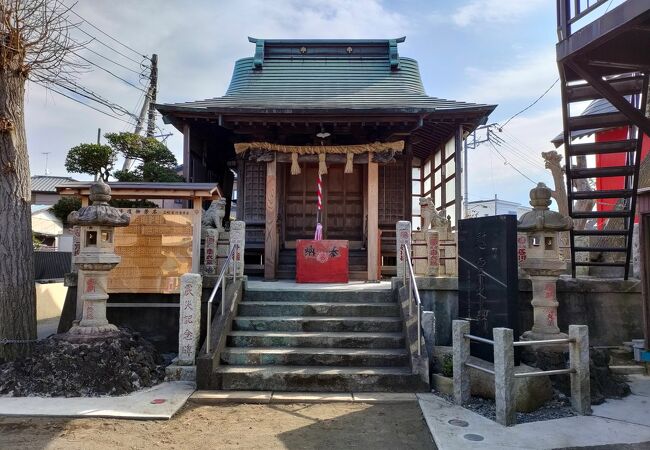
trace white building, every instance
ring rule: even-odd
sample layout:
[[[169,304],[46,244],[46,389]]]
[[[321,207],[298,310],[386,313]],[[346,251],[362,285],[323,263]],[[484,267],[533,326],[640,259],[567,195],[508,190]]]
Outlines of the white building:
[[[467,218],[492,216],[497,215],[516,215],[518,219],[526,212],[531,211],[532,208],[521,205],[520,203],[499,199],[495,195],[495,198],[490,200],[483,200],[468,202],[467,207]]]

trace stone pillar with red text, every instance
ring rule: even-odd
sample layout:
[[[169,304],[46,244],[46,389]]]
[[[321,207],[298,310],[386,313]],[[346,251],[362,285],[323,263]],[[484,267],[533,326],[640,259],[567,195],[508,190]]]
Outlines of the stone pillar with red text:
[[[204,229],[204,246],[203,273],[207,275],[213,275],[217,274],[217,249],[220,230],[214,229]]]
[[[406,256],[403,247],[406,246],[411,251],[411,221],[398,221],[396,225],[396,256],[397,254],[396,263],[397,277],[404,278]]]
[[[427,276],[440,276],[440,234],[437,230],[431,229],[426,231],[427,257]]]
[[[244,275],[244,261],[245,239],[245,221],[232,221],[230,229],[230,252],[233,247],[237,246],[237,250],[235,250],[233,261],[233,266],[237,266],[237,277],[240,277]],[[233,267],[228,271],[232,274]]]
[[[96,332],[109,332],[119,330],[116,326],[109,323],[106,317],[106,303],[109,297],[107,293],[107,288],[108,270],[83,270],[83,284],[77,287],[82,291],[81,297],[83,305],[82,317],[79,326],[94,330]]]

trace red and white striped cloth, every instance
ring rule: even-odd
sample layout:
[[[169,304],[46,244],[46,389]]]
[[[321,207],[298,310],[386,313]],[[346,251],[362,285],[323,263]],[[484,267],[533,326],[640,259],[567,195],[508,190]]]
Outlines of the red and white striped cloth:
[[[322,209],[322,178],[320,174],[319,174],[317,182],[317,210],[318,208],[317,217],[317,221],[315,233],[314,240],[322,240],[323,238],[322,226],[320,222],[320,213]]]

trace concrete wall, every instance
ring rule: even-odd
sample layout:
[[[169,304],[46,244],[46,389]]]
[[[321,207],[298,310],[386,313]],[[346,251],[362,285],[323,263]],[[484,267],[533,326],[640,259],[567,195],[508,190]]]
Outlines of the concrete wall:
[[[558,313],[558,323],[562,331],[567,331],[570,324],[583,324],[589,326],[590,344],[597,346],[621,345],[622,342],[643,337],[641,306],[641,289],[639,280],[589,279],[579,279],[563,278],[558,280],[557,291],[559,304]],[[458,278],[422,278],[417,279],[424,310],[435,312],[437,325],[436,338],[436,345],[451,345],[451,320],[458,318]],[[522,331],[532,328],[533,318],[531,302],[532,296],[532,287],[529,279],[519,279],[519,326]]]
[[[67,287],[64,286],[63,282],[59,282],[55,283],[35,283],[36,291],[37,321],[58,317],[61,315],[67,291]]]

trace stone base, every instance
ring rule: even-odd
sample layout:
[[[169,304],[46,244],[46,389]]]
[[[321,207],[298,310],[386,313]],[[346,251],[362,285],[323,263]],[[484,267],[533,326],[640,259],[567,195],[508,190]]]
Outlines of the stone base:
[[[552,339],[568,339],[568,334],[559,332],[557,333],[545,333],[531,330],[523,333],[519,340],[526,341],[551,340]],[[556,353],[568,353],[569,349],[568,344],[559,344],[557,345],[537,345],[527,346],[524,348],[536,351]]]
[[[93,335],[111,333],[116,333],[120,331],[117,326],[110,324],[105,324],[107,325],[93,326],[74,325],[68,332],[68,334],[77,335]]]
[[[446,377],[440,374],[432,374],[431,383],[432,387],[437,391],[444,394],[449,395],[453,395],[453,378]]]
[[[196,365],[188,366],[183,366],[175,364],[171,364],[165,368],[165,381],[187,381],[196,382]]]
[[[515,409],[519,412],[530,412],[539,408],[553,397],[553,388],[549,376],[540,376],[538,377],[532,377],[516,378],[514,387]],[[469,367],[471,384],[471,394],[474,396],[491,399],[495,399],[495,386],[494,375],[489,374]],[[495,369],[492,363],[470,356],[469,361],[473,364],[491,370]],[[525,364],[521,364],[515,367],[515,373],[534,372],[538,370]]]
[[[94,326],[92,331],[85,329],[91,327],[83,327],[75,326],[66,333],[63,333],[53,336],[53,339],[66,341],[77,344],[84,343],[90,343],[98,341],[103,341],[120,337],[123,333],[116,327],[112,330],[101,331]]]

